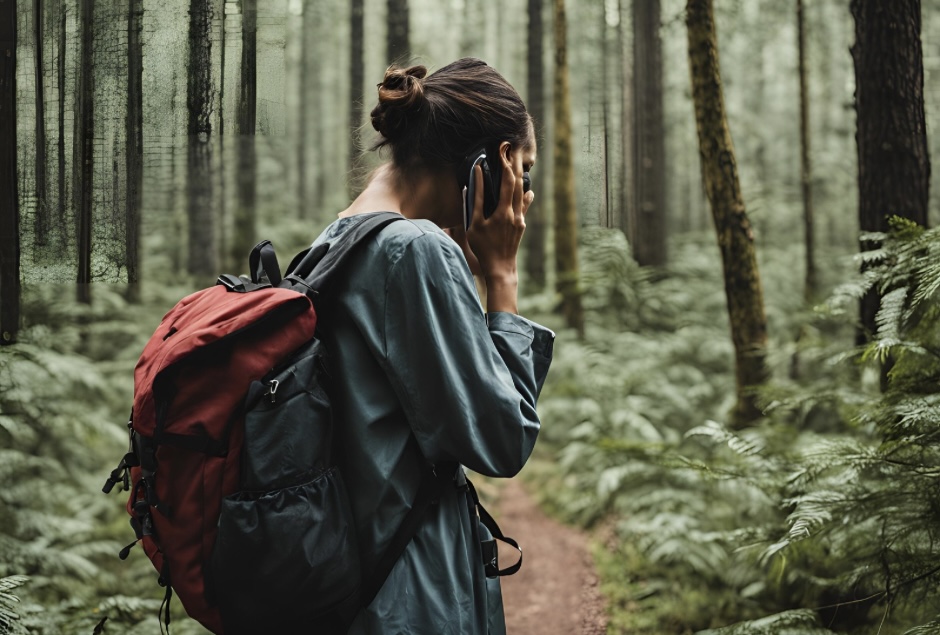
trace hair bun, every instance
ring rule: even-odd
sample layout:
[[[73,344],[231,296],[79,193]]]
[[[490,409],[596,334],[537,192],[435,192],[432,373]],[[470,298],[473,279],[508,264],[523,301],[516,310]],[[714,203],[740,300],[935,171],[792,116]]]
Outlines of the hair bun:
[[[382,82],[378,84],[379,104],[371,111],[371,119],[374,129],[387,139],[392,140],[406,127],[409,115],[420,110],[425,101],[423,79],[427,74],[427,68],[421,64],[404,69],[394,66],[389,67]]]

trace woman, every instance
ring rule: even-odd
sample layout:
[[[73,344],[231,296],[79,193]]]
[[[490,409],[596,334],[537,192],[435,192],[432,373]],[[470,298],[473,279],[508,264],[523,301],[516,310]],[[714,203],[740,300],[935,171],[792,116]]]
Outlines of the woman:
[[[380,138],[375,147],[390,149],[391,160],[376,170],[364,190],[314,244],[337,239],[372,212],[396,211],[410,220],[392,223],[363,245],[337,285],[341,290],[321,318],[330,355],[339,360],[331,377],[342,455],[339,460],[350,494],[364,571],[372,571],[415,499],[427,466],[456,462],[484,475],[510,477],[520,470],[533,448],[540,425],[534,406],[550,363],[554,333],[517,315],[516,256],[534,194],[524,191],[523,174],[534,164],[536,151],[532,122],[517,92],[493,69],[477,59],[461,59],[427,76],[424,66],[388,70],[379,88],[379,102],[370,115]],[[505,632],[498,578],[486,578],[480,547],[481,532],[465,489],[454,483],[430,509],[372,602],[355,617],[350,634],[464,635]],[[499,149],[497,157],[488,157],[490,169],[503,171],[497,208],[488,218],[484,218],[481,168],[475,168],[476,191],[471,224],[464,232],[464,202],[456,170],[468,153],[480,146]],[[480,305],[471,272],[482,276],[486,284],[487,314]]]

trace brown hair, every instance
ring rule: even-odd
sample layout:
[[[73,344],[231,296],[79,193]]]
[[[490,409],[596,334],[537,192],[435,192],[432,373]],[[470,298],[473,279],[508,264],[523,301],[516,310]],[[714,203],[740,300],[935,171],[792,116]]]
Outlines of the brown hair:
[[[455,165],[478,146],[491,147],[505,140],[517,148],[528,146],[533,125],[521,98],[513,87],[494,69],[479,59],[462,58],[428,75],[426,67],[418,65],[407,68],[390,67],[378,87],[379,102],[371,112],[372,125],[382,136],[371,149],[390,147],[394,166],[404,172],[428,166]]]

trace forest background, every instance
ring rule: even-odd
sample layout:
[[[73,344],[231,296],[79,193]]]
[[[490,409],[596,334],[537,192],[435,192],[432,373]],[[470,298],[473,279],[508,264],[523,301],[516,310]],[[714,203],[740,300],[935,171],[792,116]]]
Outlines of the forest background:
[[[459,0],[126,0],[0,0],[0,225],[0,628],[0,632],[75,633],[153,631],[161,597],[151,566],[139,552],[120,563],[114,555],[131,537],[120,500],[99,494],[101,483],[123,452],[134,362],[162,315],[176,300],[225,271],[242,273],[252,243],[270,237],[284,254],[302,248],[336,216],[377,158],[359,152],[373,137],[368,121],[376,84],[391,61],[412,60],[435,69],[462,55],[481,56],[520,90],[538,124],[540,149],[522,264],[522,312],[558,330],[555,361],[539,405],[544,429],[536,455],[523,474],[553,514],[596,530],[596,555],[615,633],[940,633],[935,542],[940,525],[940,454],[937,450],[940,264],[936,231],[938,187],[930,187],[929,153],[940,143],[940,3],[932,0],[729,0],[506,0],[488,3]],[[174,605],[174,632],[203,632]],[[716,26],[721,75],[715,75],[709,26]]]

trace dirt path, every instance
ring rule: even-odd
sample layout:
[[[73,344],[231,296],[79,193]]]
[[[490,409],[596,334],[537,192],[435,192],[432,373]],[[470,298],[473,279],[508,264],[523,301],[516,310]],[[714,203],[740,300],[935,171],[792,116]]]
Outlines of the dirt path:
[[[501,527],[506,535],[517,538],[524,549],[524,565],[518,573],[501,579],[508,635],[602,635],[607,632],[603,600],[598,587],[598,579],[591,560],[585,535],[546,516],[520,482],[514,478],[501,489],[496,513]],[[511,562],[508,551],[504,560],[501,551],[501,564]]]

